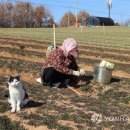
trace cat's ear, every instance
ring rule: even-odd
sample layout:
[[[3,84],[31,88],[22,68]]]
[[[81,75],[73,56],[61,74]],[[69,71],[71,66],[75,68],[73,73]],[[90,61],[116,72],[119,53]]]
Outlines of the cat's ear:
[[[8,82],[11,82],[13,80],[13,76],[9,75],[7,79]]]
[[[15,77],[19,82],[20,80],[20,75],[18,75]]]

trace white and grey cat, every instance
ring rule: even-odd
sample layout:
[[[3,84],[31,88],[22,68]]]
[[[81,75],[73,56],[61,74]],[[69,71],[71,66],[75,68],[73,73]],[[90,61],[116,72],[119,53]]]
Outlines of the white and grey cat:
[[[21,106],[22,108],[24,104],[25,106],[28,102],[28,94],[26,93],[22,83],[20,80],[20,76],[11,76],[8,78],[9,92],[9,96],[8,100],[11,105],[12,109],[11,112],[13,112],[21,110]]]

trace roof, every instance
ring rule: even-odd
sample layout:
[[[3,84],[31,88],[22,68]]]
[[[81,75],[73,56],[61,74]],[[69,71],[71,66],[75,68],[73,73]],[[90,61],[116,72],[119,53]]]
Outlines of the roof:
[[[100,23],[100,25],[113,26],[114,25],[114,21],[110,18],[104,17],[95,17],[99,19]]]
[[[104,17],[90,16],[89,16],[87,20],[81,20],[81,24],[84,24],[82,25],[87,24],[97,26],[102,25],[109,26],[113,26],[114,25],[114,21],[110,18]]]

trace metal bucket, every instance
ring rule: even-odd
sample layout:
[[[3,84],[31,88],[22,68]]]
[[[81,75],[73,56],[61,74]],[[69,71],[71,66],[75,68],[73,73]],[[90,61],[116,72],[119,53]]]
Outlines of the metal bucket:
[[[99,67],[99,63],[95,63],[97,64],[94,64],[94,71],[93,76],[96,81],[100,83],[109,83],[111,79],[112,75],[112,70],[108,69],[107,69],[104,67]]]

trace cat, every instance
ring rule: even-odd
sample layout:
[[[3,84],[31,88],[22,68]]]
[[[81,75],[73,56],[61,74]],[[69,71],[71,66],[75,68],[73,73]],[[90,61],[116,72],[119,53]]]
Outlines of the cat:
[[[21,106],[22,107],[28,103],[28,94],[26,93],[22,83],[20,79],[20,76],[9,76],[8,80],[9,90],[9,94],[8,101],[11,105],[12,109],[11,112],[19,111],[21,110]]]

